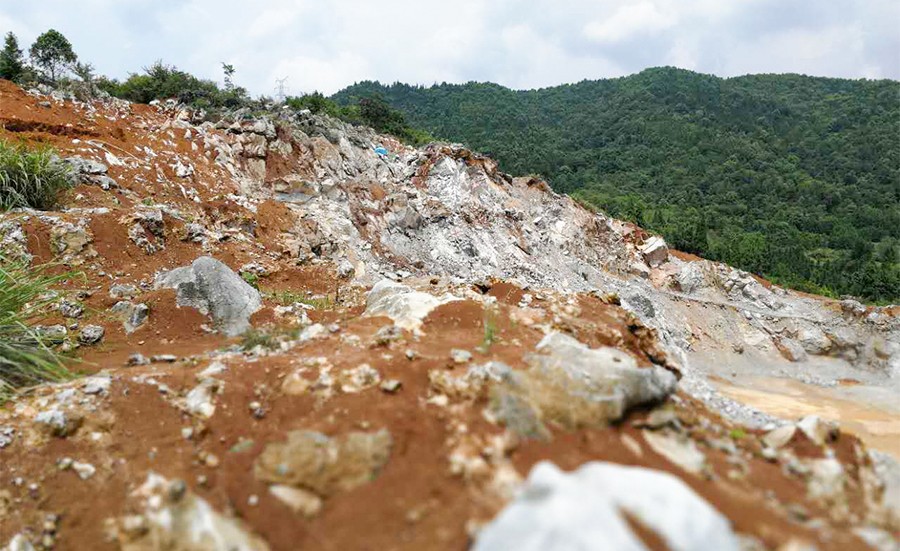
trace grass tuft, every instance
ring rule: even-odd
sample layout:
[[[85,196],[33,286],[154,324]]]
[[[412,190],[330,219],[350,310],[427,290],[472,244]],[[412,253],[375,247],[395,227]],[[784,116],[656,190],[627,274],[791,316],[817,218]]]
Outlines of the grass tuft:
[[[51,286],[68,277],[71,274],[51,275],[46,266],[32,267],[26,261],[10,259],[0,256],[0,402],[10,398],[18,389],[49,381],[60,381],[72,376],[61,362],[59,356],[45,344],[29,323],[50,304],[56,300],[55,295],[49,292]]]
[[[70,186],[70,169],[59,161],[52,149],[48,148],[28,150],[25,146],[0,140],[0,212],[21,207],[29,207],[41,210],[48,210],[56,206],[59,193]]]
[[[285,306],[289,306],[295,303],[300,303],[309,306],[315,310],[334,310],[336,306],[334,299],[328,295],[315,296],[311,297],[301,293],[287,290],[285,291],[269,291],[264,294],[280,305]]]
[[[483,336],[481,344],[478,346],[478,350],[483,353],[487,353],[491,346],[497,339],[497,332],[496,315],[494,309],[490,308],[486,308],[484,313],[483,324]]]

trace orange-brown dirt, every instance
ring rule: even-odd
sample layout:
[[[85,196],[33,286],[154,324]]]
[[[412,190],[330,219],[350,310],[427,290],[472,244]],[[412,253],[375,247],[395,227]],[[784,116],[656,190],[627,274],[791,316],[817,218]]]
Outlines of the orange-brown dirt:
[[[218,511],[238,517],[274,549],[466,549],[474,529],[491,518],[504,503],[484,488],[486,481],[451,473],[448,455],[462,434],[477,443],[506,432],[483,416],[488,394],[444,405],[435,401],[429,371],[464,371],[450,357],[455,348],[473,352],[472,364],[498,360],[522,370],[548,324],[592,347],[612,346],[630,353],[641,366],[669,365],[652,332],[614,302],[585,294],[568,297],[547,293],[520,307],[526,291],[511,283],[494,280],[487,288],[455,288],[435,279],[434,295],[447,290],[497,299],[491,304],[471,298],[440,305],[425,318],[419,335],[405,330],[400,340],[379,346],[369,344],[389,318],[363,316],[365,291],[340,280],[330,263],[300,265],[280,249],[280,236],[298,223],[288,208],[274,201],[263,202],[254,214],[227,196],[238,191],[231,178],[177,131],[171,137],[161,130],[170,115],[137,104],[122,112],[90,111],[73,102],[55,102],[48,109],[10,83],[0,80],[0,138],[53,146],[63,155],[83,154],[84,140],[96,140],[117,156],[126,157],[144,146],[175,151],[197,168],[190,182],[200,203],[148,177],[158,170],[173,179],[168,162],[160,161],[149,170],[110,165],[110,175],[132,196],[80,185],[65,195],[64,206],[110,208],[110,213],[93,216],[90,225],[96,256],[72,268],[83,273],[62,286],[63,291],[86,291],[83,324],[101,324],[107,332],[101,344],[75,350],[75,372],[111,374],[112,385],[74,437],[25,438],[39,398],[53,393],[53,386],[39,387],[1,406],[0,425],[17,424],[19,437],[0,452],[0,544],[24,529],[38,535],[47,513],[60,515],[54,549],[115,549],[103,530],[107,519],[127,514],[126,498],[152,471],[183,480]],[[595,459],[673,472],[732,521],[735,531],[756,538],[772,550],[791,541],[809,542],[824,550],[862,549],[866,545],[850,532],[851,519],[831,517],[827,508],[809,496],[802,476],[789,473],[781,461],[762,458],[759,431],[733,432],[738,428],[683,393],[668,399],[687,435],[708,457],[709,471],[690,474],[649,447],[639,426],[651,409],[635,410],[615,426],[570,431],[551,426],[551,440],[519,440],[509,450],[508,459],[523,478],[537,461],[548,459],[568,470]],[[274,313],[277,291],[331,299],[326,306],[308,311],[312,321],[336,325],[336,331],[286,352],[258,355],[237,351],[225,358],[224,389],[216,398],[216,414],[205,420],[195,418],[170,403],[196,385],[196,374],[210,364],[209,355],[242,343],[208,331],[209,319],[192,309],[176,307],[174,290],[143,290],[138,298],[151,308],[148,323],[129,335],[110,313],[109,286],[124,283],[148,286],[156,272],[185,265],[209,253],[236,270],[245,262],[264,261],[271,269],[257,284],[267,293],[264,308],[252,318],[257,329],[277,334],[285,323]],[[267,443],[283,440],[289,431],[306,428],[330,435],[385,427],[394,439],[389,461],[370,483],[326,498],[323,510],[313,518],[302,518],[268,493],[267,484],[255,478],[252,465]],[[210,251],[178,237],[185,222],[165,214],[165,248],[151,255],[130,241],[122,215],[145,198],[174,205],[213,221],[256,224],[253,240],[223,239]],[[355,394],[338,390],[331,396],[285,393],[282,382],[308,359],[325,357],[336,373],[364,363],[403,385],[394,394],[372,387]],[[848,470],[850,510],[863,514],[857,438],[843,433],[830,447]],[[39,263],[54,260],[47,224],[32,216],[25,224],[29,251]],[[64,456],[95,465],[98,473],[86,481],[56,466]],[[826,450],[798,436],[786,446],[800,457],[822,457]],[[174,354],[176,362],[125,367],[129,356]],[[665,548],[657,535],[629,520],[651,549]],[[736,467],[734,457],[711,443],[731,439],[745,467]],[[811,527],[803,518],[820,518],[826,529]],[[260,402],[263,416],[251,413],[250,402]],[[311,367],[302,376],[312,381],[319,374]],[[276,161],[276,171],[291,170],[289,163]],[[493,341],[484,345],[489,324]],[[151,380],[167,385],[163,393]],[[51,315],[44,323],[64,321]],[[181,432],[193,428],[189,440]]]

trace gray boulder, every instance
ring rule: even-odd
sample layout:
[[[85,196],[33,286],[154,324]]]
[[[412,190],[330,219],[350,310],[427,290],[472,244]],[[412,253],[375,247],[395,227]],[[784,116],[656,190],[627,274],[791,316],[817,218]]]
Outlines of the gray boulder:
[[[104,164],[97,161],[76,156],[75,156],[62,159],[62,162],[70,167],[73,173],[77,175],[105,175],[108,171],[108,167]]]
[[[679,479],[665,472],[639,467],[630,467],[602,462],[591,462],[570,473],[564,473],[550,462],[542,462],[533,467],[522,493],[479,533],[474,546],[475,551],[507,550],[528,551],[582,550],[643,551],[647,548],[638,535],[634,533],[623,513],[628,513],[658,535],[670,550],[677,551],[737,551],[740,547],[729,521]]]
[[[192,307],[211,317],[219,330],[229,336],[235,336],[241,334],[250,328],[250,316],[263,305],[259,292],[247,283],[236,273],[223,263],[213,258],[204,256],[196,259],[190,266],[182,267],[160,274],[156,281],[156,288],[170,288],[176,290],[177,305]]]
[[[621,419],[630,408],[659,401],[665,398],[675,390],[677,380],[674,374],[659,366],[640,368],[632,357],[620,350],[608,347],[592,349],[566,334],[555,332],[545,337],[537,346],[537,351],[528,358],[530,368],[526,371],[514,371],[493,389],[491,402],[494,416],[512,430],[525,437],[545,437],[550,436],[543,423],[550,423],[569,429],[591,426],[600,426]]]
[[[105,331],[103,327],[98,325],[87,325],[82,328],[78,336],[78,341],[82,344],[95,344],[101,341],[104,335]]]

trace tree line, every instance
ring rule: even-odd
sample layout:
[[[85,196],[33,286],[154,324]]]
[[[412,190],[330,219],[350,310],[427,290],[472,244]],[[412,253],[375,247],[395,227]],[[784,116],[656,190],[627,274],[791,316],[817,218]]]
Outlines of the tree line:
[[[139,103],[148,103],[154,100],[172,98],[193,108],[207,110],[212,118],[224,111],[246,108],[250,113],[266,111],[276,103],[272,98],[262,96],[252,99],[245,88],[235,84],[236,67],[222,61],[223,86],[211,80],[199,78],[174,66],[158,61],[138,72],[132,73],[123,81],[96,74],[93,65],[80,61],[70,41],[58,31],[51,29],[40,35],[25,54],[13,32],[5,34],[4,46],[0,53],[0,77],[24,86],[43,84],[54,88],[69,90],[82,99],[88,99],[104,94]],[[352,105],[339,105],[318,92],[286,98],[285,105],[298,110],[305,109],[339,118],[349,123],[370,126],[383,133],[391,134],[408,143],[420,144],[432,140],[430,135],[409,125],[403,113],[389,106],[383,99],[372,97],[361,98]]]
[[[725,79],[673,68],[656,68],[623,78],[586,81],[538,90],[516,91],[492,83],[442,84],[423,86],[361,82],[332,96],[337,103],[353,103],[361,97],[378,96],[405,113],[411,125],[426,129],[439,138],[462,142],[494,156],[507,173],[544,175],[555,190],[569,194],[616,217],[627,219],[662,235],[678,249],[728,263],[798,289],[832,296],[853,295],[878,303],[900,301],[900,83],[888,80],[851,80],[789,75],[755,75]]]

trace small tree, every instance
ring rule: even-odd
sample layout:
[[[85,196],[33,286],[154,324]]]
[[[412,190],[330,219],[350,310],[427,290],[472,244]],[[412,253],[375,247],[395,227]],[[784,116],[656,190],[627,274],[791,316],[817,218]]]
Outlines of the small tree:
[[[234,88],[234,86],[232,78],[235,70],[233,65],[222,62],[222,66],[224,74],[224,83],[226,91],[232,91]]]
[[[70,42],[60,33],[54,29],[50,29],[38,37],[29,50],[30,57],[35,65],[43,69],[47,77],[54,83],[69,67],[77,61],[77,57],[73,50]]]
[[[22,51],[19,47],[16,36],[12,32],[8,32],[5,37],[4,47],[0,53],[0,78],[6,79],[17,82],[20,80],[24,73],[24,65]]]

